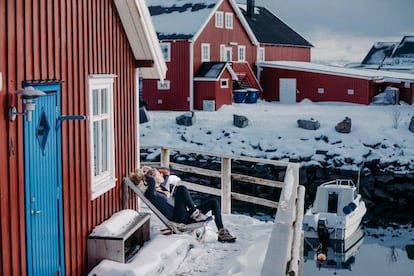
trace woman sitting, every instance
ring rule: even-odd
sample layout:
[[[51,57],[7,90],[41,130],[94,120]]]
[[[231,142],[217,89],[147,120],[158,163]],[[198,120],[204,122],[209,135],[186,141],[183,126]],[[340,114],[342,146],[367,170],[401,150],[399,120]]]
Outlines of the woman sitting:
[[[208,219],[208,218],[205,214],[211,211],[214,216],[215,223],[218,230],[218,241],[223,242],[235,242],[236,240],[223,225],[220,205],[216,199],[209,199],[196,206],[195,205],[187,188],[181,185],[176,188],[175,191],[174,203],[170,203],[171,197],[170,192],[164,185],[168,177],[168,173],[164,174],[166,177],[161,174],[159,170],[145,166],[140,169],[138,169],[129,177],[137,184],[142,183],[146,186],[145,195],[158,210],[171,221],[188,224],[188,223],[204,221]]]

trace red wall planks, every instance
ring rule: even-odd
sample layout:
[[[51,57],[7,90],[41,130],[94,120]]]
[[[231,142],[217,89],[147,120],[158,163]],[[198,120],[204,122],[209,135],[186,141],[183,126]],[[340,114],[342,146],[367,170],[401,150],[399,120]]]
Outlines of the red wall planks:
[[[118,182],[115,188],[93,201],[90,200],[89,166],[89,134],[87,121],[62,122],[62,159],[65,265],[66,275],[85,275],[87,268],[86,238],[92,228],[122,208],[122,178],[135,168],[136,155],[135,110],[137,100],[136,94],[134,58],[112,0],[74,1],[52,1],[9,0],[0,2],[0,39],[7,42],[0,44],[0,69],[4,84],[0,94],[3,110],[7,110],[9,105],[21,107],[21,100],[16,97],[15,91],[20,88],[23,80],[62,80],[61,91],[61,114],[66,115],[88,115],[88,90],[87,79],[90,74],[110,73],[115,74],[114,93],[115,108],[121,111],[115,111],[116,171]],[[8,252],[0,255],[0,275],[26,275],[26,260],[24,208],[23,143],[23,122],[20,116],[13,122],[9,122],[5,112],[0,112],[0,128],[4,130],[0,137],[0,153],[5,162],[0,162],[0,214],[2,218],[0,226],[2,252]],[[136,199],[130,203],[131,207],[136,206]]]

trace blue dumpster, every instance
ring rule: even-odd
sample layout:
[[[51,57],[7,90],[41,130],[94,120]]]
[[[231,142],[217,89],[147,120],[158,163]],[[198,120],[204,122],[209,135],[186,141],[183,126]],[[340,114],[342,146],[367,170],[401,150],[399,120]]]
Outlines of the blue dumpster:
[[[245,90],[247,91],[247,93],[245,101],[245,103],[257,103],[258,95],[258,89],[253,88],[249,88]]]
[[[246,99],[247,94],[247,90],[245,89],[238,89],[233,91],[233,102],[236,103],[244,103]]]

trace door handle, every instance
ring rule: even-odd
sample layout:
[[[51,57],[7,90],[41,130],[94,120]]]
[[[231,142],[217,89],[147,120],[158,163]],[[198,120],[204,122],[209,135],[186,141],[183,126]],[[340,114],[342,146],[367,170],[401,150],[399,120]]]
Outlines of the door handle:
[[[31,210],[31,215],[36,215],[41,213],[43,211],[41,210]]]

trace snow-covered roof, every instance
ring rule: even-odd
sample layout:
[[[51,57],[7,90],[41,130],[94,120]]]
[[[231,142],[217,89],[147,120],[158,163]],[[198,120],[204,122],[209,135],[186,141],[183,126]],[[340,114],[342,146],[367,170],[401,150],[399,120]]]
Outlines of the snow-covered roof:
[[[285,61],[272,61],[268,62],[262,62],[257,65],[263,67],[268,67],[286,69],[320,73],[334,75],[338,75],[357,78],[363,79],[374,80],[390,80],[397,81],[414,82],[414,74],[394,72],[389,71],[377,70],[369,70],[340,67],[331,66],[320,64],[307,62]]]
[[[145,78],[154,79],[156,78],[161,79],[165,79],[167,68],[163,55],[159,46],[159,42],[156,35],[148,9],[143,1],[127,0],[114,0],[115,4],[122,23],[130,45],[134,55],[135,60],[152,61],[153,63],[153,67],[145,67],[139,68],[141,75]]]
[[[147,0],[147,4],[159,39],[187,39],[192,38],[212,14],[217,4],[223,0],[190,0],[186,1],[178,0]]]
[[[224,0],[147,0],[149,10],[159,39],[190,39],[195,40],[204,28],[205,26],[214,15],[215,12]],[[258,44],[257,40],[255,36],[241,12],[235,0],[228,0],[235,13],[235,17],[240,21],[246,32],[253,44]]]
[[[230,63],[224,62],[204,62],[200,67],[198,70],[194,79],[195,81],[200,80],[218,80],[226,69],[229,70],[230,75],[232,76],[232,80],[238,80],[237,75],[229,64]]]

